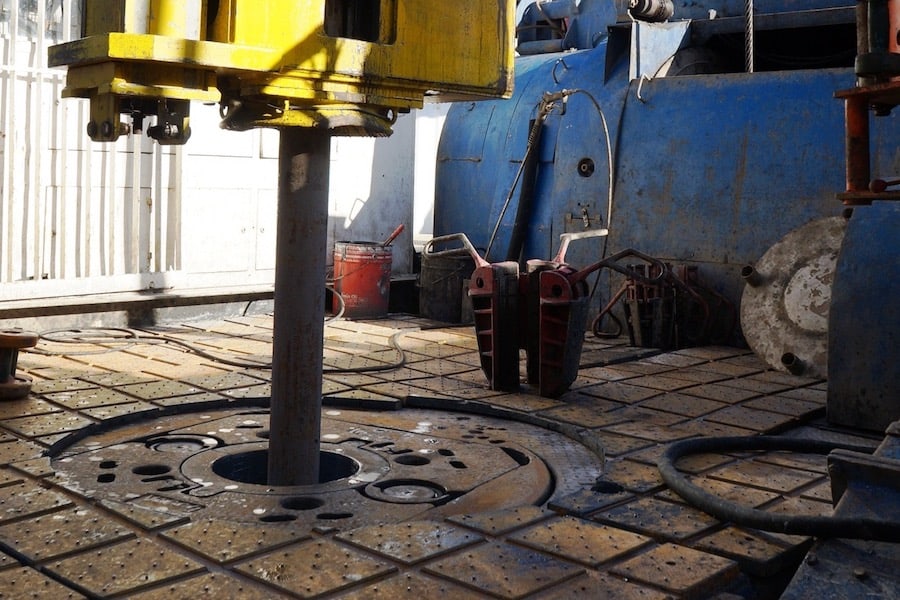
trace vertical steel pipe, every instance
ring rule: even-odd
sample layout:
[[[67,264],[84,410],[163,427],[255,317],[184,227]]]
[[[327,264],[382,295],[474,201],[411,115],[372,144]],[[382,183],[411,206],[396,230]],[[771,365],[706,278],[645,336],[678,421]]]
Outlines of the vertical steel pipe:
[[[288,127],[280,133],[274,330],[269,452],[267,482],[271,485],[306,485],[319,483],[321,404],[325,294],[327,217],[330,147],[330,136],[327,131],[301,127]]]

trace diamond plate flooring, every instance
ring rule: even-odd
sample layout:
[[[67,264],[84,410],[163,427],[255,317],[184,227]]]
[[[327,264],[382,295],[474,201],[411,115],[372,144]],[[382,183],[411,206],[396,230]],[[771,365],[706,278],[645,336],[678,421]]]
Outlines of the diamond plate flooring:
[[[34,379],[30,397],[0,404],[0,598],[470,598],[763,598],[796,567],[812,540],[746,529],[720,522],[690,506],[666,488],[654,466],[668,442],[700,436],[822,432],[826,392],[825,382],[774,372],[747,350],[727,347],[692,348],[666,353],[628,348],[624,340],[586,339],[579,376],[569,391],[557,399],[542,398],[524,384],[518,393],[492,392],[479,368],[473,328],[449,327],[405,315],[372,321],[337,321],[326,326],[324,406],[392,410],[415,406],[514,418],[575,437],[604,459],[603,476],[547,503],[476,512],[435,511],[429,518],[343,529],[335,521],[298,534],[290,521],[232,522],[196,515],[192,504],[152,494],[100,498],[92,490],[67,487],[44,454],[87,427],[118,419],[136,423],[147,410],[233,401],[268,395],[270,374],[264,365],[272,334],[272,317],[257,316],[132,331],[94,332],[82,339],[58,333],[19,357],[19,371]],[[694,457],[680,464],[694,481],[724,497],[769,510],[829,515],[831,506],[824,456],[742,454]]]

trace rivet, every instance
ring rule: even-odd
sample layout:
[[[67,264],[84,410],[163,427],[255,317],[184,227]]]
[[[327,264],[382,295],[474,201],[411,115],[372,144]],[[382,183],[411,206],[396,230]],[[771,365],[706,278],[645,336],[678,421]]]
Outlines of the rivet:
[[[853,574],[856,578],[861,580],[867,578],[868,574],[865,568],[861,567],[857,567],[853,569]]]

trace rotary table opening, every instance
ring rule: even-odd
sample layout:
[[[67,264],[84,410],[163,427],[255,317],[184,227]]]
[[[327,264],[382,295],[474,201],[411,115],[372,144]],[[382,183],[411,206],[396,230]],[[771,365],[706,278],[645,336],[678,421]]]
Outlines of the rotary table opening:
[[[254,450],[224,456],[214,461],[211,466],[213,472],[221,477],[238,482],[260,485],[267,484],[268,450]],[[351,476],[359,470],[360,465],[352,459],[342,455],[326,451],[320,451],[319,483],[325,483]]]
[[[248,407],[203,411],[192,411],[98,430],[92,435],[79,435],[55,451],[52,462],[58,484],[99,503],[164,514],[170,518],[210,519],[285,524],[303,528],[352,528],[375,523],[389,523],[539,504],[590,487],[602,472],[602,459],[583,445],[555,431],[509,419],[434,410],[404,409],[393,411],[323,410],[319,484],[302,486],[271,486],[266,483],[269,419],[268,410]]]

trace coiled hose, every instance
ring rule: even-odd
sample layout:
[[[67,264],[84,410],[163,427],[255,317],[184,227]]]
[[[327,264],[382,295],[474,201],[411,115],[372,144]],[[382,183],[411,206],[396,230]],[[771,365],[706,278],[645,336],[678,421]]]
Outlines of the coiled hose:
[[[773,436],[750,436],[746,437],[715,437],[691,439],[672,443],[659,460],[657,466],[664,482],[675,492],[692,505],[722,521],[761,530],[822,538],[841,538],[891,542],[900,542],[900,522],[858,517],[793,515],[774,513],[741,505],[711,494],[688,480],[674,465],[678,460],[687,456],[706,453],[715,454],[754,451],[784,451],[811,454],[826,454],[836,449],[841,449],[870,454],[870,448],[823,441]]]

